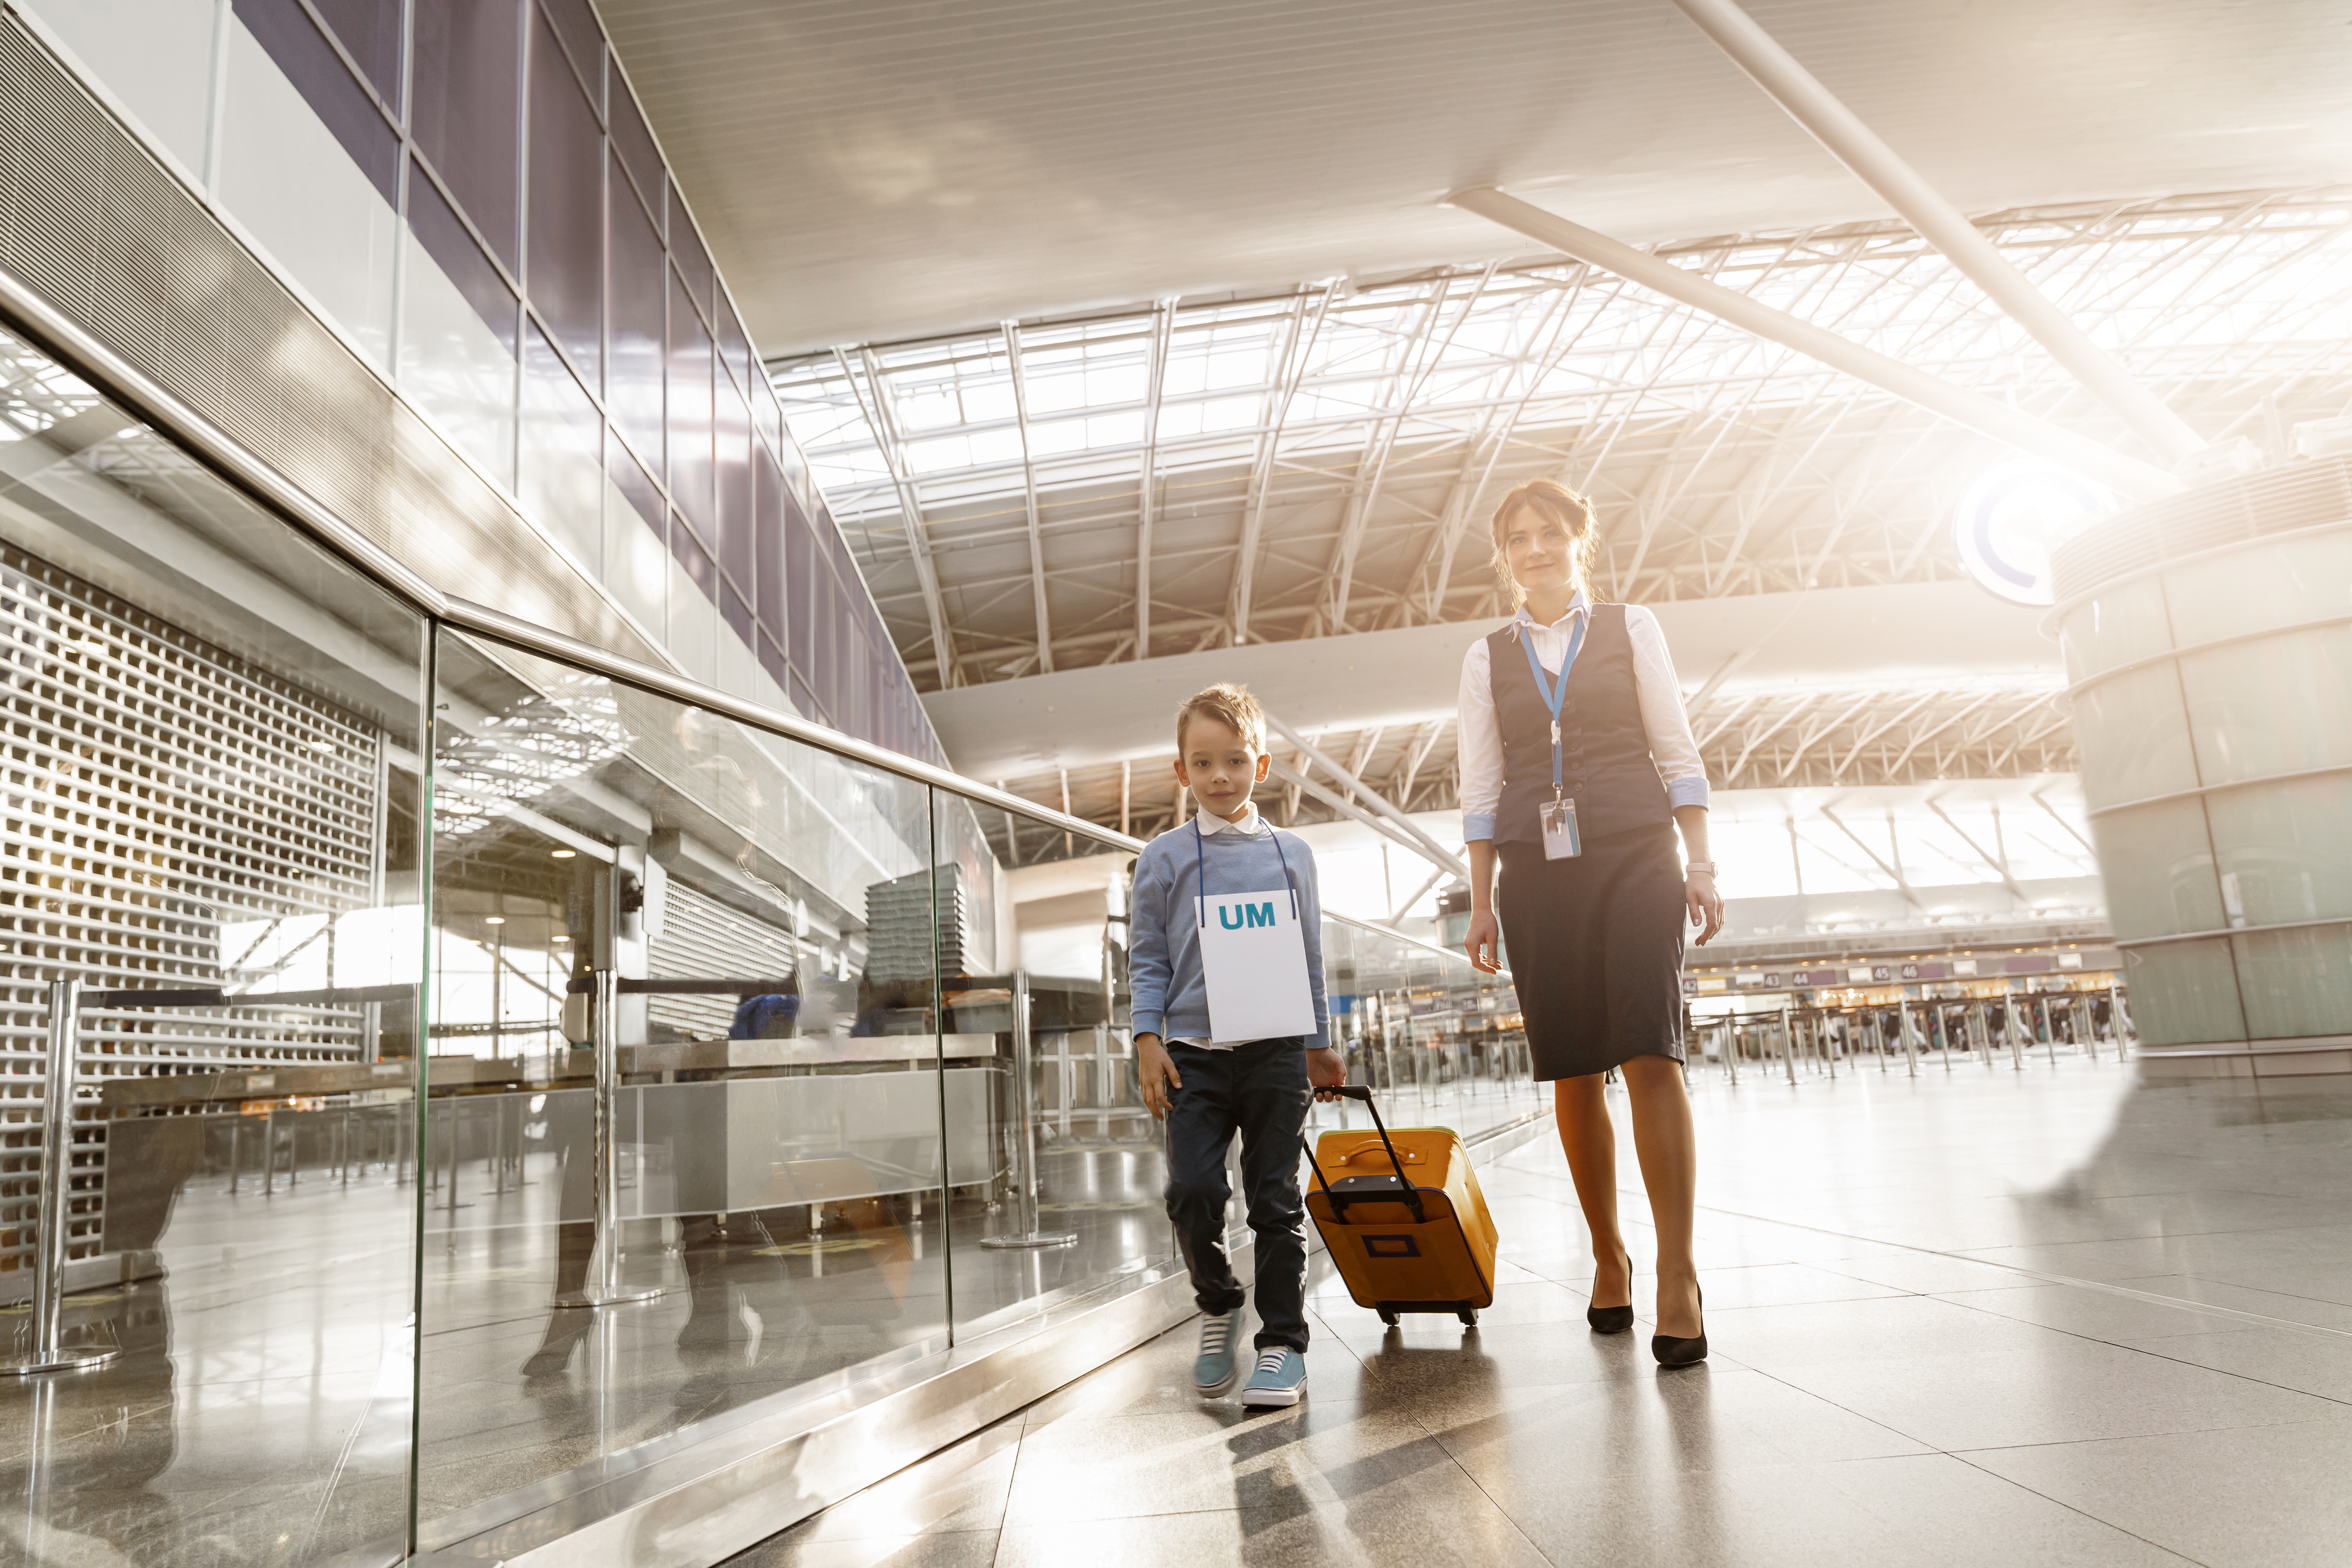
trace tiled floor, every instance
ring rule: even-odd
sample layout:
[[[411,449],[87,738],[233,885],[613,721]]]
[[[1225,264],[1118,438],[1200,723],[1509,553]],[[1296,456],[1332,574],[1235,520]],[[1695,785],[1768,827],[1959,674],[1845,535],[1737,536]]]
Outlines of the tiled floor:
[[[1483,1177],[1506,1242],[1499,1300],[1475,1333],[1432,1317],[1390,1331],[1318,1274],[1308,1403],[1262,1415],[1191,1394],[1189,1323],[1025,1411],[737,1558],[727,1568],[1280,1563],[1840,1564],[2343,1564],[2352,1552],[2352,1084],[2315,1079],[2303,1091],[2135,1087],[2112,1060],[1858,1074],[1797,1086],[1702,1078],[1702,1259],[1714,1358],[1703,1369],[1661,1372],[1637,1333],[1600,1339],[1581,1321],[1590,1258],[1561,1158],[1549,1139],[1508,1153]],[[1654,1257],[1636,1228],[1637,1267]]]

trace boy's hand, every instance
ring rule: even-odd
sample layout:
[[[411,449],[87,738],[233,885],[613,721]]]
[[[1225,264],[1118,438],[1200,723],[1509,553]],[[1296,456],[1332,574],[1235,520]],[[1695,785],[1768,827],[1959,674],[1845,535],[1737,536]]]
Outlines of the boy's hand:
[[[1171,1090],[1181,1089],[1181,1078],[1158,1036],[1148,1032],[1135,1036],[1139,1077],[1144,1103],[1157,1120],[1164,1121],[1171,1105]]]
[[[1344,1059],[1338,1048],[1327,1047],[1309,1048],[1307,1054],[1308,1074],[1318,1100],[1328,1101],[1339,1098],[1333,1091],[1346,1084],[1347,1073]]]

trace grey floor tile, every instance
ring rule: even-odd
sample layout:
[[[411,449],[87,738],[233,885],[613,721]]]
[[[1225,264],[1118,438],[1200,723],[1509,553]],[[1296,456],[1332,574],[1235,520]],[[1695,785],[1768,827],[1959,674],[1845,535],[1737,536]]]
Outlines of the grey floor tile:
[[[2242,1321],[2199,1310],[2195,1304],[2171,1305],[2084,1286],[2039,1285],[2026,1288],[1940,1293],[1937,1300],[2078,1335],[2119,1343],[2178,1334],[2201,1334],[2243,1327]]]
[[[1408,1415],[1312,1398],[1295,1409],[1252,1414],[1228,1405],[1177,1415],[1063,1421],[1031,1430],[1024,1440],[1006,1512],[1006,1527],[1030,1528],[1069,1521],[1272,1507],[1306,1488],[1337,1486],[1343,1494],[1398,1483],[1426,1470],[1460,1474],[1451,1457]]]
[[[1836,1462],[1669,1472],[1580,1471],[1567,1468],[1489,1493],[1556,1564],[1625,1564],[1632,1568],[2017,1568],[2021,1564],[2083,1564],[2104,1568],[2181,1568],[2183,1559],[1946,1455],[1933,1454]]]
[[[994,1531],[1002,1523],[1024,1427],[1016,1418],[991,1427],[916,1464],[809,1520],[788,1533],[814,1542]]]
[[[2215,1331],[2203,1334],[2166,1336],[2136,1342],[2134,1346],[2149,1353],[2343,1403],[2346,1415],[2352,1415],[2352,1337],[2324,1335],[2300,1330],[2259,1328],[2217,1320]]]
[[[2213,1568],[2341,1568],[2352,1539],[2352,1493],[2341,1482],[2352,1461],[2352,1422],[2327,1421],[2215,1433],[2189,1433],[1969,1453],[1968,1460],[2023,1487]]]
[[[1773,1372],[1797,1386],[1940,1449],[1952,1450],[2188,1431],[2210,1431],[2326,1419],[2338,1409],[2326,1400],[2138,1351],[2044,1331],[2045,1342],[1992,1352],[1903,1361],[1817,1362]]]
[[[1663,1375],[1551,1386],[1508,1384],[1493,1388],[1433,1394],[1412,1402],[1408,1408],[1481,1484],[1515,1485],[1561,1472],[1697,1470],[1927,1453],[1927,1446],[1764,1373],[1713,1366]]]
[[[991,1531],[916,1533],[895,1537],[868,1537],[848,1540],[814,1538],[789,1531],[725,1561],[719,1568],[988,1568],[996,1561],[999,1548],[998,1531]]]
[[[2194,1300],[2287,1321],[2336,1328],[2352,1328],[2352,1305],[2325,1301],[2313,1298],[2257,1289],[2216,1279],[2191,1275],[2168,1274],[2116,1279],[2111,1282],[2156,1294]]]

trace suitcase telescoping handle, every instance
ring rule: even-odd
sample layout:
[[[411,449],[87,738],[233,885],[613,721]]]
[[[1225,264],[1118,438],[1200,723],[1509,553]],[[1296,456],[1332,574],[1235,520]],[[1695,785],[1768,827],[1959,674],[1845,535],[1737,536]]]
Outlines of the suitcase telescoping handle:
[[[1377,1109],[1370,1088],[1361,1086],[1339,1086],[1331,1092],[1363,1102],[1371,1114],[1383,1144],[1391,1157],[1406,1204],[1413,1215],[1416,1223],[1425,1223],[1426,1218],[1421,1197],[1406,1173]],[[1315,1157],[1313,1148],[1302,1135],[1301,1142],[1318,1182],[1331,1205],[1334,1220],[1343,1219],[1347,1204],[1352,1201],[1388,1201],[1384,1195],[1368,1193],[1342,1195],[1334,1192]]]

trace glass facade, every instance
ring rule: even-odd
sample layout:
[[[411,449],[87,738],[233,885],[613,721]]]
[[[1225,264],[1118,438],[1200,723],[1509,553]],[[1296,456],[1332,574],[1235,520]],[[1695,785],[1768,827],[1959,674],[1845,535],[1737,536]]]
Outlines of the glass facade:
[[[2142,1047],[2158,1060],[2165,1047],[2189,1052],[2352,1040],[2352,528],[2338,526],[2257,542],[2104,588],[2067,606],[2060,619],[2093,824],[2119,940],[2127,951]]]
[[[836,1415],[965,1346],[1010,1342],[1173,1267],[1158,1127],[1139,1107],[1128,1027],[1126,876],[1135,847],[437,624],[327,555],[20,338],[0,335],[0,591],[7,782],[0,897],[0,1020],[8,1157],[0,1186],[0,1296],[16,1301],[14,1351],[108,1356],[84,1372],[0,1379],[0,1487],[23,1501],[8,1539],[37,1562],[393,1563],[415,1549],[472,1557],[644,1470],[730,1463],[753,1423]],[[1453,955],[1335,919],[1323,932],[1336,1036],[1399,1120],[1489,1132],[1540,1112],[1509,988]],[[635,474],[631,509],[671,499]],[[60,1077],[46,1047],[54,1029],[73,1047]]]
[[[935,763],[945,760],[854,560],[807,473],[737,310],[584,0],[43,0],[25,9],[281,277],[694,678]]]

